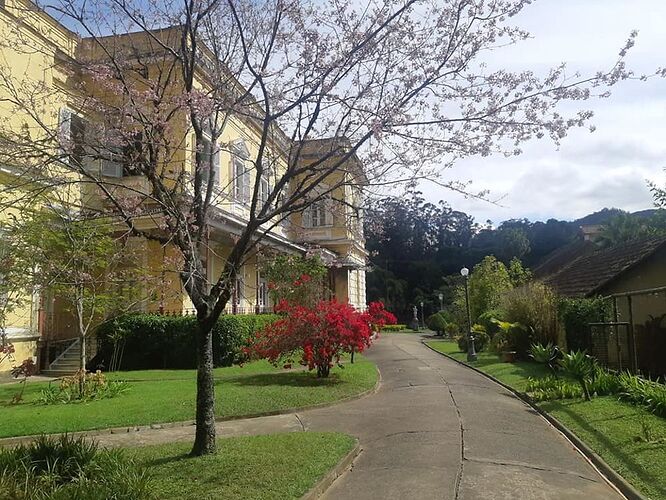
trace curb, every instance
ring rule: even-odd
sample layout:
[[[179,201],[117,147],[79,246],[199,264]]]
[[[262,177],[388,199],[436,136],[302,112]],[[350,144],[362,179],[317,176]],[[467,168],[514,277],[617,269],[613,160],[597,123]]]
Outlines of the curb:
[[[0,448],[25,443],[29,443],[42,436],[55,437],[64,434],[74,437],[87,437],[92,438],[105,435],[134,433],[155,430],[194,426],[195,420],[158,423],[132,426],[116,427],[109,428],[47,434],[38,434],[0,438]],[[324,408],[347,402],[353,401],[374,394],[379,390],[382,380],[381,373],[375,364],[377,379],[373,387],[357,394],[333,401],[304,406],[233,416],[216,418],[215,422],[225,422],[296,413],[307,410]]]
[[[648,500],[612,468],[584,442],[565,426],[554,417],[546,412],[537,405],[535,401],[526,394],[518,391],[494,377],[473,366],[454,358],[447,354],[441,352],[426,344],[426,341],[422,341],[423,345],[434,352],[451,360],[458,364],[474,371],[500,385],[533,409],[552,426],[562,434],[583,457],[595,467],[602,476],[608,482],[629,500]]]
[[[350,469],[354,461],[362,451],[358,440],[356,440],[356,444],[354,448],[343,457],[333,469],[332,469],[309,490],[305,495],[301,497],[301,500],[315,500],[321,496],[334,482],[339,477]]]

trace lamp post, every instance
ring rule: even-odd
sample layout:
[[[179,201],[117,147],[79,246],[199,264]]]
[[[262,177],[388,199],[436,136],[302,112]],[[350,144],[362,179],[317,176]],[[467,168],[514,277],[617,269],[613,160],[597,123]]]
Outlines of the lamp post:
[[[420,302],[421,312],[421,324],[424,329],[425,329],[424,310],[424,305],[423,301]]]
[[[468,323],[468,344],[467,361],[477,361],[477,356],[474,344],[474,336],[472,330],[471,315],[469,299],[469,288],[468,284],[469,274],[469,268],[463,267],[459,273],[464,277],[465,283],[465,292],[466,304]]]
[[[440,304],[440,311],[442,311],[444,310],[443,305],[443,294],[441,293],[439,293],[438,296]]]

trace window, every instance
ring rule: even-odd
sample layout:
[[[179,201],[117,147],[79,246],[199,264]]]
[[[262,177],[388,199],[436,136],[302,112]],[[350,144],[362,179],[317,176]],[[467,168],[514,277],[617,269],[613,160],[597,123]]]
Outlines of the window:
[[[232,161],[233,165],[234,191],[233,196],[235,201],[244,202],[248,202],[250,197],[249,174],[246,168],[245,162],[242,158],[234,157]]]
[[[260,180],[260,198],[262,205],[266,204],[270,195],[270,184],[268,180],[267,176],[263,176]]]
[[[329,209],[330,202],[330,198],[325,198],[312,203],[303,213],[303,227],[319,227],[332,225],[332,215]]]
[[[219,183],[219,152],[216,151],[215,144],[210,140],[206,138],[202,138],[200,143],[197,147],[198,152],[201,154],[201,163],[203,175],[203,182],[207,184],[209,177],[209,171],[213,176],[213,183]]]
[[[257,304],[260,308],[264,308],[269,305],[269,301],[268,288],[266,279],[261,277],[260,273],[257,273]]]

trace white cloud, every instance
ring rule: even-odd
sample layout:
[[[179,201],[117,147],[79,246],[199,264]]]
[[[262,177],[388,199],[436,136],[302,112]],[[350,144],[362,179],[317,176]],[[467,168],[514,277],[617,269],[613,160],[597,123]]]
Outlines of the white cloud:
[[[653,79],[648,82],[628,81],[618,86],[610,98],[579,103],[579,107],[594,110],[596,131],[592,134],[585,130],[572,131],[559,148],[546,141],[538,141],[525,146],[522,156],[511,158],[496,157],[468,159],[459,163],[449,174],[450,179],[473,180],[472,190],[490,189],[492,199],[504,196],[501,207],[461,196],[431,185],[421,186],[430,200],[446,199],[454,208],[466,211],[480,221],[490,218],[496,222],[511,218],[544,219],[554,217],[569,220],[606,207],[636,210],[652,207],[652,200],[645,179],[665,183],[666,149],[666,79]],[[644,0],[637,2],[622,0],[559,0],[555,2],[537,2],[516,18],[516,22],[533,32],[534,39],[500,53],[493,60],[493,65],[539,71],[568,60],[572,68],[588,75],[607,67],[616,59],[618,51],[632,29],[638,29],[640,34],[635,48],[630,53],[628,64],[639,73],[652,71],[659,66],[666,66],[663,49],[666,44],[666,3],[661,0]]]

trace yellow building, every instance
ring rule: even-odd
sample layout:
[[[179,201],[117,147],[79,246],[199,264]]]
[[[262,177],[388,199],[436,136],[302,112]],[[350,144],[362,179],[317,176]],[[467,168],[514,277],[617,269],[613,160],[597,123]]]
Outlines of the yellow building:
[[[82,92],[96,93],[95,98],[119,99],[75,71],[77,59],[100,57],[100,43],[78,36],[35,7],[29,0],[5,0],[0,6],[0,68],[6,77],[4,86],[0,86],[0,132],[30,130],[36,137],[48,130],[73,138],[97,119],[81,111]],[[227,307],[227,313],[260,313],[272,310],[266,280],[261,276],[260,267],[267,250],[302,255],[319,255],[329,268],[329,289],[338,301],[347,301],[360,310],[365,308],[365,270],[366,257],[360,212],[361,186],[367,183],[362,166],[354,154],[344,165],[315,189],[326,190],[348,180],[324,199],[274,226],[268,231],[257,252],[249,256],[239,273],[232,299]],[[214,155],[215,196],[213,212],[209,222],[206,264],[209,281],[214,281],[222,269],[235,239],[247,224],[249,191],[256,181],[251,159],[257,152],[262,130],[255,121],[239,116],[228,117],[217,143],[232,146],[222,150],[205,138],[203,144],[197,144],[185,113],[173,120],[179,125],[173,133],[174,151],[166,168],[175,177],[184,172],[191,172],[194,152],[198,150]],[[48,359],[41,361],[45,368],[54,360],[76,335],[71,318],[55,297],[33,297],[11,315],[5,326],[18,350],[16,362],[38,353],[37,342],[50,345]],[[161,284],[150,292],[140,307],[145,311],[181,314],[191,312],[192,308],[173,264],[177,251],[171,246],[137,238],[132,242],[144,257],[144,264]],[[108,181],[114,189],[137,193],[150,192],[148,181],[112,159],[91,161],[86,167]],[[261,197],[266,196],[289,163],[289,139],[280,129],[271,130],[268,155],[272,160],[270,172],[260,181]],[[300,166],[306,166],[334,150],[338,155],[347,154],[349,146],[345,139],[333,138],[301,143]],[[99,206],[103,201],[94,187],[79,187],[79,192],[65,196],[69,203],[85,208]],[[115,50],[140,47],[150,43],[145,32],[109,37],[108,44]],[[40,117],[26,116],[15,101],[24,91],[27,100],[32,88],[40,100]],[[14,165],[0,165],[0,191],[5,197],[15,195],[19,189],[9,189],[16,175]],[[202,67],[196,85],[206,89],[206,68]],[[168,29],[158,33],[167,46],[172,34]],[[148,66],[145,74],[136,78],[151,78],[154,66]],[[10,215],[6,207],[0,215],[0,224]],[[3,362],[0,371],[9,369],[9,362]],[[12,93],[11,100],[4,99],[3,93]],[[8,81],[18,92],[8,91]],[[156,222],[146,218],[147,227]]]

